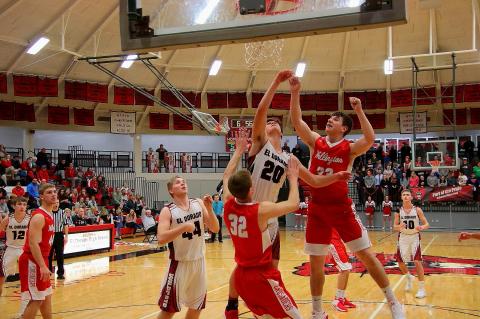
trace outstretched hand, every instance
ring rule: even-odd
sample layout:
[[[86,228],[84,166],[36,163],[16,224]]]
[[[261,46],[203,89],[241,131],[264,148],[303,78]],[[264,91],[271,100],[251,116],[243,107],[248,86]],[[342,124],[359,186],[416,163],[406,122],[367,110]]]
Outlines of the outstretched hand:
[[[278,72],[276,76],[275,81],[278,85],[279,84],[287,80],[293,76],[295,74],[290,70],[283,70],[279,72]]]
[[[211,195],[207,194],[203,196],[202,200],[205,206],[208,208],[212,207],[213,199]]]
[[[287,176],[290,181],[292,180],[296,180],[298,179],[299,171],[299,165],[301,165],[298,159],[298,158],[293,155],[291,155],[288,162],[287,175]]]
[[[467,232],[462,232],[459,236],[458,240],[459,242],[463,240],[467,240],[471,238],[472,238],[471,234]]]
[[[294,76],[292,76],[289,80],[290,87],[290,91],[292,92],[296,92],[300,91],[301,87],[301,83],[298,77]]]
[[[248,143],[249,133],[245,127],[240,127],[240,128],[235,134],[235,139],[236,143],[235,145],[235,149],[239,149],[243,152],[249,151],[248,150]]]
[[[361,100],[359,98],[355,97],[350,97],[349,99],[352,109],[356,111],[357,110],[361,110],[362,108]]]

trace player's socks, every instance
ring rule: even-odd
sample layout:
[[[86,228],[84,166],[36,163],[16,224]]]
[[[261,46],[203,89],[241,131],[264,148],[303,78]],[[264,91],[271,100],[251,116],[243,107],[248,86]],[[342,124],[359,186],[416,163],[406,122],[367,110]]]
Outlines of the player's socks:
[[[227,312],[229,310],[238,310],[238,298],[235,298],[229,297],[228,302],[226,308]]]
[[[382,290],[388,302],[397,302],[397,300],[390,286],[386,286],[388,287],[382,288]]]
[[[313,311],[321,313],[322,311],[322,296],[312,296],[312,301]]]
[[[345,290],[342,290],[338,289],[337,288],[335,297],[338,298],[344,298],[345,296]]]

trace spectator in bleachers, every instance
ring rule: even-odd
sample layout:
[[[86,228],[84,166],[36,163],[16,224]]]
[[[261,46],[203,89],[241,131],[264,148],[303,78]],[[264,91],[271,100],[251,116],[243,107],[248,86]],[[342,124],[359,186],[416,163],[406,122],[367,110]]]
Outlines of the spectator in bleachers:
[[[156,151],[158,153],[159,171],[162,172],[162,166],[165,170],[166,171],[168,166],[165,160],[165,156],[168,151],[164,148],[163,144],[160,144]]]
[[[37,173],[37,179],[41,181],[43,180],[48,181],[49,181],[50,178],[49,175],[46,165],[42,165],[40,170]]]
[[[85,173],[82,167],[80,166],[78,166],[76,170],[76,175],[78,179],[82,184],[86,185]]]
[[[67,164],[65,159],[63,159],[57,164],[56,169],[56,175],[60,177],[61,180],[65,180],[66,176],[65,172],[67,167]]]
[[[375,202],[381,203],[382,200],[383,202],[383,193],[381,185],[383,178],[383,174],[381,169],[377,169],[376,171],[375,180],[375,195],[373,198]]]
[[[400,180],[401,190],[403,191],[404,189],[408,189],[409,187],[409,177],[408,179],[407,174],[406,172],[402,172],[402,175]]]
[[[80,194],[78,194],[77,202],[84,201],[82,202],[86,202],[89,198],[88,194],[87,193],[85,188],[82,188],[80,192]]]
[[[418,187],[422,187],[423,188],[427,186],[426,182],[425,177],[424,175],[421,175],[420,174],[419,179]]]
[[[358,172],[360,171],[355,170],[353,181],[353,182],[356,186],[357,193],[359,197],[359,202],[363,203],[365,200],[365,189],[364,191],[365,185],[363,176]]]
[[[65,223],[69,226],[74,226],[73,219],[72,215],[71,210],[70,208],[66,208],[64,209],[65,217]]]
[[[282,151],[288,153],[290,153],[290,148],[285,140],[283,147],[282,145]]]
[[[15,187],[13,188],[11,192],[17,197],[23,197],[25,195],[25,191],[23,187],[22,187],[20,182],[17,182]]]
[[[146,154],[146,163],[147,171],[148,173],[152,173],[154,170],[155,160],[155,156],[154,152],[152,148],[149,148]]]
[[[380,183],[380,187],[382,191],[382,202],[384,196],[389,195],[388,191],[391,185],[390,180],[390,178],[386,175],[384,173],[383,178]]]
[[[131,209],[127,215],[126,217],[126,221],[125,225],[127,228],[131,228],[133,231],[133,237],[134,239],[136,235],[136,231],[139,227],[136,222],[136,215],[135,210]]]
[[[468,139],[468,140],[464,142],[463,147],[465,150],[465,155],[468,159],[469,162],[473,161],[474,155],[474,150],[475,146],[474,142],[470,139]],[[469,176],[468,174],[467,176]]]
[[[33,179],[37,179],[37,168],[38,167],[34,166],[27,172],[26,181],[28,183],[30,183]]]
[[[478,164],[477,165],[473,167],[473,173],[474,173],[476,178],[479,179],[480,179],[480,161],[476,163]],[[479,149],[480,151],[480,146]]]
[[[90,177],[92,178],[87,178],[87,187],[86,191],[89,196],[90,197],[98,193],[98,183],[95,176]],[[87,171],[88,173],[88,170]]]
[[[400,192],[401,186],[399,181],[395,175],[393,175],[388,186],[388,193],[391,200],[396,203],[400,201]]]
[[[468,177],[464,174],[461,172],[459,172],[459,177],[458,175],[457,181],[459,186],[465,186],[467,183]]]
[[[383,175],[387,177],[388,180],[390,180],[393,174],[394,173],[390,163],[388,164],[387,164],[383,172]]]
[[[77,171],[74,166],[73,163],[69,163],[68,167],[65,168],[65,178],[70,182],[70,186],[72,187],[76,187],[77,183],[77,182],[79,179],[77,175]]]
[[[374,154],[375,154],[377,159],[381,161],[382,165],[384,164],[384,144],[382,141],[377,147]]]
[[[30,197],[34,198],[36,201],[39,197],[39,184],[37,179],[35,178],[34,178],[31,183],[27,185],[27,193],[28,193]]]
[[[121,205],[122,199],[122,194],[120,189],[118,188],[117,187],[113,193],[112,198],[112,203],[116,208]]]
[[[297,143],[293,149],[292,148],[291,153],[299,159],[301,159],[302,155],[302,151],[299,144]]]
[[[45,167],[49,167],[49,162],[48,155],[45,148],[42,148],[36,155],[36,166],[40,167],[45,166]]]
[[[133,194],[130,194],[128,197],[127,201],[124,202],[123,211],[127,213],[131,211],[131,210],[135,211],[136,209],[136,204],[135,199]]]
[[[67,189],[61,188],[58,192],[58,197],[60,204],[59,203],[60,209],[62,209],[63,210],[68,207],[71,207],[71,203],[69,201],[69,197],[67,193]]]
[[[375,177],[373,176],[373,172],[370,168],[367,172],[367,176],[364,177],[364,182],[366,190],[366,196],[373,196],[375,192]]]
[[[398,159],[398,154],[397,150],[395,146],[391,146],[389,149],[388,155],[391,162],[393,163],[397,163]]]
[[[85,215],[85,210],[83,207],[79,207],[81,208],[78,208],[78,212],[73,218],[73,222],[75,226],[84,226],[91,225],[92,223],[90,219]]]
[[[9,216],[7,215],[11,212],[10,211],[7,204],[7,198],[5,197],[1,198],[0,199],[0,215],[5,216]]]
[[[401,157],[401,161],[402,165],[406,160],[407,155],[410,159],[411,157],[411,148],[407,142],[404,142],[400,150]]]
[[[95,196],[91,196],[89,200],[87,202],[87,207],[93,210],[93,209],[98,210],[98,206],[96,201]]]
[[[16,179],[15,178],[15,175],[17,171],[13,165],[12,164],[11,156],[12,155],[8,154],[1,160],[1,166],[5,169],[5,173],[7,180],[7,181]]]
[[[432,170],[427,178],[427,185],[432,188],[435,188],[439,186],[439,179],[435,173],[434,170]]]
[[[4,187],[6,186],[0,186],[0,199],[3,198],[7,198],[7,192]]]
[[[480,179],[476,178],[474,173],[472,172],[467,182],[467,185],[472,185],[473,187],[473,200],[476,201],[478,200],[478,197],[480,185]]]
[[[456,186],[458,185],[457,180],[457,179],[453,173],[454,172],[449,172],[447,179],[447,186]]]
[[[115,238],[118,239],[122,239],[121,234],[121,228],[123,227],[124,223],[122,210],[120,208],[116,210],[114,215],[113,218],[114,226],[116,230],[116,234]]]
[[[412,170],[409,180],[409,187],[412,188],[417,187],[419,186],[419,182],[420,180],[418,175],[413,171]]]
[[[446,176],[442,175],[441,174],[439,181],[439,187],[446,187],[447,185],[447,181]]]
[[[79,195],[78,197],[78,192],[76,188],[72,189],[72,190],[69,195],[69,199],[71,204],[74,205],[77,203],[78,199]]]
[[[460,173],[461,171],[464,175],[469,176],[472,172],[472,167],[468,161],[468,159],[467,158],[463,158],[462,163],[460,167]]]
[[[157,223],[152,215],[152,213],[151,209],[147,208],[146,208],[142,210],[141,217],[144,230],[149,233],[156,233],[157,231],[158,224]]]

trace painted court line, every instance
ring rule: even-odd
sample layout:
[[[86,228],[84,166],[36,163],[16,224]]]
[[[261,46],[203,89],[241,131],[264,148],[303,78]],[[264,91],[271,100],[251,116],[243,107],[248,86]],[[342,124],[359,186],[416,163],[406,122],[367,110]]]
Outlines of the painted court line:
[[[211,293],[224,288],[228,286],[230,284],[228,283],[226,284],[225,284],[209,291],[207,291],[207,295]],[[152,317],[156,315],[161,311],[159,310],[144,316],[138,319],[144,319]]]
[[[380,304],[379,304],[375,310],[370,316],[368,319],[374,319],[383,308],[387,301],[385,297]],[[403,275],[393,287],[392,290],[394,293],[395,291],[405,279],[407,275]],[[423,250],[422,248],[422,254],[427,251],[427,250],[433,242],[437,237],[437,235],[434,235],[434,236],[427,245]]]

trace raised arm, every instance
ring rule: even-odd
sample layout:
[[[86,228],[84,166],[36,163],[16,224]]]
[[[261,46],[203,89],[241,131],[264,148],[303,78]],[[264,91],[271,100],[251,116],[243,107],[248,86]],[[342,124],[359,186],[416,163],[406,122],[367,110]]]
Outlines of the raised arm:
[[[480,240],[480,233],[462,232],[459,236],[458,241],[466,240],[474,238],[472,239],[475,239]]]
[[[260,102],[256,111],[253,124],[252,131],[252,147],[250,151],[252,154],[256,154],[266,142],[265,128],[267,120],[267,113],[274,96],[277,89],[280,84],[293,76],[293,72],[290,70],[283,70],[278,73],[265,93]]]
[[[297,77],[291,77],[289,81],[291,94],[290,109],[290,116],[292,124],[297,134],[302,140],[302,141],[308,145],[311,150],[314,150],[315,142],[320,135],[309,128],[307,124],[303,121],[302,116],[302,112],[300,106],[300,95],[301,83]]]
[[[203,199],[197,199],[201,206],[203,210],[203,219],[209,230],[215,233],[219,232],[219,223],[213,211],[212,203],[213,201],[212,197],[209,195],[204,195]]]
[[[417,230],[421,231],[429,228],[429,224],[428,221],[425,216],[422,209],[418,208],[417,209],[417,213],[419,218],[421,222],[421,225],[417,226]]]
[[[267,226],[268,219],[284,215],[294,211],[298,209],[299,205],[298,177],[299,171],[299,167],[301,165],[296,157],[293,156],[289,159],[287,172],[287,176],[289,183],[289,195],[288,200],[276,203],[266,201],[259,204],[258,215],[259,213],[259,225],[262,230],[266,228]]]
[[[224,202],[228,201],[228,199],[232,196],[228,188],[228,180],[236,171],[239,163],[248,146],[247,140],[248,136],[248,132],[243,128],[241,128],[236,136],[236,142],[235,151],[226,168],[224,172],[223,179],[223,194]]]
[[[354,158],[358,156],[367,152],[370,148],[374,142],[375,138],[375,134],[373,129],[362,108],[361,102],[359,98],[354,97],[350,97],[349,101],[357,116],[359,120],[363,136],[355,142],[351,144],[350,148],[351,152],[351,157]]]
[[[333,174],[327,175],[317,175],[313,174],[307,169],[302,165],[299,168],[299,177],[306,183],[310,186],[316,188],[325,187],[333,183],[341,181],[348,182],[351,177],[351,173],[346,171],[341,171]]]
[[[157,237],[159,245],[164,245],[172,241],[181,234],[185,232],[193,232],[195,229],[195,224],[186,222],[182,224],[175,228],[170,229],[171,219],[171,213],[169,207],[164,207],[160,213],[157,232]]]

